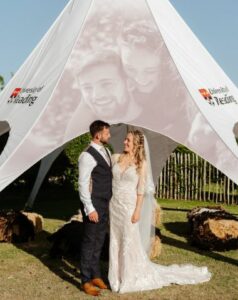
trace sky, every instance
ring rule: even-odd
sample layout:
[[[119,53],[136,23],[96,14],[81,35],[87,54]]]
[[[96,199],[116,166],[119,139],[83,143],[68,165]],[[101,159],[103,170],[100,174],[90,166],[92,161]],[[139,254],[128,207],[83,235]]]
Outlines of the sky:
[[[0,12],[0,74],[5,78],[5,82],[9,81],[12,73],[15,73],[40,40],[61,11],[68,2],[68,0],[7,0],[1,1]],[[238,85],[238,0],[169,0],[211,54],[235,84]]]

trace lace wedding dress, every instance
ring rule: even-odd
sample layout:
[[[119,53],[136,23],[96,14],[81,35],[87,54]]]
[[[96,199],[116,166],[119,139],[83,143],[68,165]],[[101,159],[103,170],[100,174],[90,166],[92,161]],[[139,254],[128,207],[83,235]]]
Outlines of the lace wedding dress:
[[[110,247],[109,270],[108,277],[112,291],[121,293],[155,289],[172,284],[195,284],[208,281],[211,275],[206,267],[197,267],[190,264],[165,266],[153,263],[149,259],[142,245],[139,230],[139,223],[132,223],[131,218],[135,207],[137,194],[143,194],[145,183],[145,172],[141,172],[139,177],[135,165],[131,165],[126,170],[122,170],[117,162],[119,156],[114,154],[112,158],[113,164],[113,196],[110,202]]]

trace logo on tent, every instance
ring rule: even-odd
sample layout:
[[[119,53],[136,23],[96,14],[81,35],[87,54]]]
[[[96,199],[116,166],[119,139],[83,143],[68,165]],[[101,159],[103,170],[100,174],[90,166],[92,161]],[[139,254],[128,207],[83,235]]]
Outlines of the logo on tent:
[[[201,89],[199,89],[199,91],[202,96],[209,104],[214,106],[215,104],[215,102],[214,102],[211,94],[207,89],[203,88]]]
[[[19,93],[21,92],[22,88],[15,88],[10,97],[11,98],[16,98]]]
[[[209,104],[213,106],[217,106],[224,105],[232,103],[238,104],[237,100],[235,99],[233,95],[229,95],[230,93],[230,92],[227,86],[223,86],[225,87],[214,88],[204,89],[206,88],[199,89],[199,91],[202,96]]]
[[[38,95],[35,95],[40,93],[44,87],[45,86],[40,86],[42,87],[26,88],[15,88],[11,94],[7,102],[13,104],[27,104],[30,106],[31,106],[35,103],[38,98]]]
[[[204,89],[199,89],[200,94],[202,95],[205,100],[211,100],[212,98],[212,97],[208,90]]]

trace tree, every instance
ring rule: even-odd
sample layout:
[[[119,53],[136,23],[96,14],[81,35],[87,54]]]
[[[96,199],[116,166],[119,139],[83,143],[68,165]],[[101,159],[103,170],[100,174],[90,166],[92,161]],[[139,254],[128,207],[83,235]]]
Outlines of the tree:
[[[4,81],[3,75],[2,77],[0,74],[0,91],[3,90],[5,82]]]

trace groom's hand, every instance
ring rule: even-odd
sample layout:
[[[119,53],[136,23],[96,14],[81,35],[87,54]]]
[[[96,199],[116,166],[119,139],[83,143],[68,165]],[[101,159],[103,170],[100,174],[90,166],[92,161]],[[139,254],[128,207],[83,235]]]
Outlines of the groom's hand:
[[[99,217],[97,211],[96,210],[92,212],[88,215],[88,217],[91,222],[98,223],[99,219]]]

